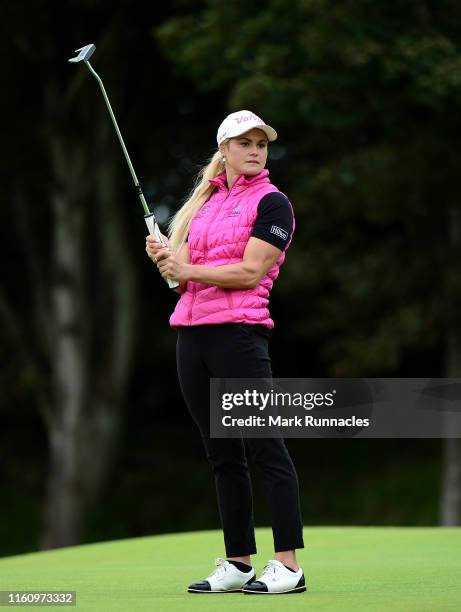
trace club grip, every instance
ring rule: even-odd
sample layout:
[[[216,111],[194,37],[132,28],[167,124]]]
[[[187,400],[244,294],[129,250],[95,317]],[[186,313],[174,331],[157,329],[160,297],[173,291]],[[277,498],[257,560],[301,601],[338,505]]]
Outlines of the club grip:
[[[154,236],[163,244],[165,244],[161,234],[160,230],[153,213],[151,213],[144,215],[146,224],[150,234]],[[171,289],[175,289],[180,285],[177,281],[169,279],[165,279],[168,285]]]

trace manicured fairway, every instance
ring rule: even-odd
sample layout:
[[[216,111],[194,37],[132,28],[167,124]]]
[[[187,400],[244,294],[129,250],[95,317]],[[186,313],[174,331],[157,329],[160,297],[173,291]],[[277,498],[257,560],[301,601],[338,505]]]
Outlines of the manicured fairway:
[[[205,577],[212,571],[214,557],[224,556],[222,534],[216,531],[186,533],[101,543],[0,559],[0,590],[77,590],[77,609],[107,611],[186,612],[208,610],[213,611],[282,610],[339,611],[445,612],[461,610],[461,528],[426,528],[318,527],[304,529],[306,548],[297,553],[305,572],[308,588],[306,593],[280,596],[248,596],[241,594],[221,594],[193,595],[185,591],[189,583]],[[258,553],[253,559],[257,573],[272,555],[271,549],[272,539],[270,529],[257,529]],[[62,606],[53,609],[66,609]]]

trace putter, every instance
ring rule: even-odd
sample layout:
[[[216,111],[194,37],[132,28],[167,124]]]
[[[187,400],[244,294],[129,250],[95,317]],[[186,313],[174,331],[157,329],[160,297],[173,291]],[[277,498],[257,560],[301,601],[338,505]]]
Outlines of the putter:
[[[153,212],[150,211],[143,193],[126,148],[108,97],[102,81],[91,65],[88,60],[93,54],[96,48],[95,44],[90,44],[74,51],[79,54],[67,61],[74,63],[84,62],[90,71],[95,77],[99,83],[102,92],[113,123],[132,176],[134,183],[137,192],[144,210],[144,218],[150,234],[154,236],[165,246],[166,246],[162,236],[156,219]],[[170,288],[174,289],[178,287],[179,283],[170,279],[166,279]]]

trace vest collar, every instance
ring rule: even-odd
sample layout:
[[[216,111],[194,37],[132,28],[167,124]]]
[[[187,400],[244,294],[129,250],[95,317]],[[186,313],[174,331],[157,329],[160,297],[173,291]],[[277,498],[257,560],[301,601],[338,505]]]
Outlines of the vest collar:
[[[269,169],[264,169],[259,173],[255,175],[250,176],[244,175],[240,175],[235,182],[231,190],[242,190],[246,188],[251,185],[257,184],[263,182],[269,182],[268,175],[269,177]],[[221,191],[227,191],[227,187],[226,183],[227,177],[225,171],[214,178],[209,180],[209,182],[217,187]]]

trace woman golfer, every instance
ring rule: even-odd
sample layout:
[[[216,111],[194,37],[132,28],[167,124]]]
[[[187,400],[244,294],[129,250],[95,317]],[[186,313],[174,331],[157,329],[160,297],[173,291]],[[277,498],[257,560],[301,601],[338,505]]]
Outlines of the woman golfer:
[[[304,548],[297,473],[282,438],[271,439],[211,438],[209,424],[209,378],[272,378],[271,363],[268,349],[270,330],[274,326],[268,308],[269,295],[291,240],[295,224],[291,203],[270,181],[266,165],[269,141],[277,139],[276,131],[251,112],[244,110],[229,115],[220,125],[217,135],[218,150],[198,176],[193,193],[174,217],[169,228],[170,240],[166,248],[151,236],[147,237],[146,250],[164,278],[177,279],[181,296],[170,319],[170,325],[177,330],[177,366],[179,382],[186,405],[200,431],[207,457],[214,475],[227,559],[216,558],[217,567],[205,580],[189,585],[190,593],[230,592],[241,591],[246,594],[276,594],[306,591],[304,575],[296,560],[295,549]],[[249,557],[256,553],[253,518],[252,491],[247,458],[261,468],[271,514],[275,558],[269,561],[257,579]]]

